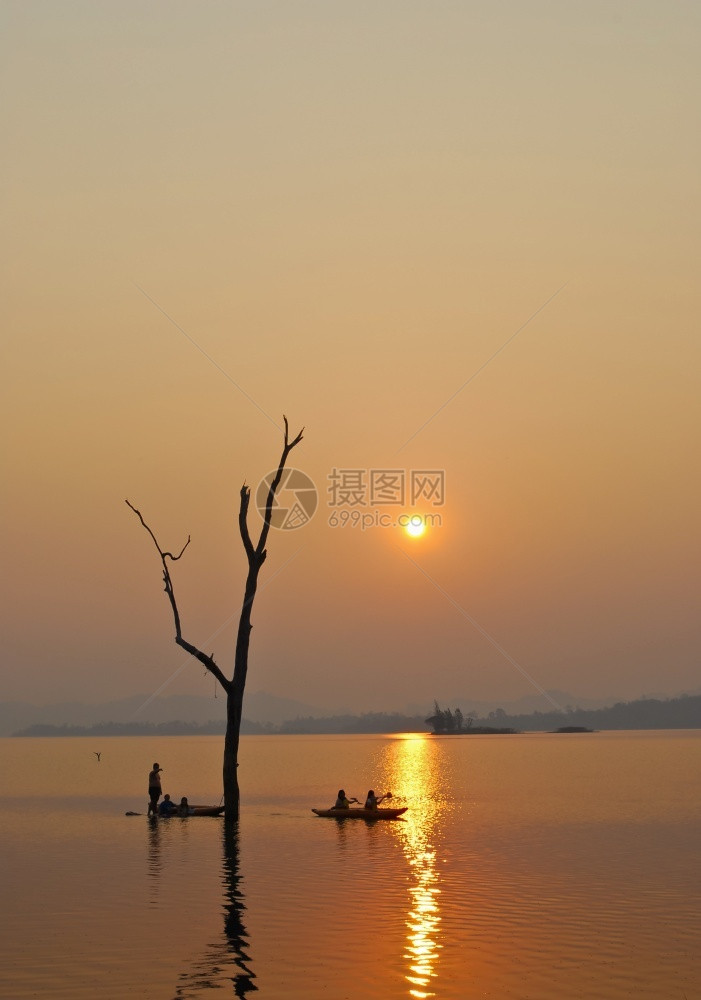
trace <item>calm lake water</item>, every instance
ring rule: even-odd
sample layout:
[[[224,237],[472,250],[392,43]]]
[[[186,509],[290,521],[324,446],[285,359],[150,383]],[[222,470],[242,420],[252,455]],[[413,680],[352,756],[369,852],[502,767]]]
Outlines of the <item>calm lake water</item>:
[[[220,802],[222,738],[6,739],[0,740],[4,793],[0,825],[3,871],[0,995],[4,998],[196,998],[258,994],[267,1000],[473,998],[698,1000],[701,993],[701,731],[433,738],[424,735],[245,737],[241,751],[242,817],[237,835],[226,841],[223,820],[206,818],[149,822],[144,816],[125,817],[126,810],[146,811],[146,777],[154,759],[164,768],[164,790],[202,804]],[[373,824],[318,819],[309,808],[331,805],[339,786],[360,798],[370,788],[393,791],[396,801],[409,806],[405,821]]]

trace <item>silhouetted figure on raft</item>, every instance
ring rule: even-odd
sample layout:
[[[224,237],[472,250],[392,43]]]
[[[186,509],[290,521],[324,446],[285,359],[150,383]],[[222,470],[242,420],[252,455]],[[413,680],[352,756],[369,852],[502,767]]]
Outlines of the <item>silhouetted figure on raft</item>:
[[[192,815],[192,810],[189,805],[187,797],[182,797],[177,810],[179,816],[188,816]]]
[[[332,808],[337,809],[345,809],[350,808],[351,803],[360,803],[356,798],[347,799],[344,789],[339,789],[338,796]]]
[[[156,762],[149,774],[148,783],[149,805],[148,807],[147,816],[158,814],[158,801],[162,793],[160,776],[161,770],[159,764]]]
[[[158,807],[158,815],[162,817],[168,817],[177,813],[178,809],[176,805],[171,799],[170,795],[166,793],[163,800]]]

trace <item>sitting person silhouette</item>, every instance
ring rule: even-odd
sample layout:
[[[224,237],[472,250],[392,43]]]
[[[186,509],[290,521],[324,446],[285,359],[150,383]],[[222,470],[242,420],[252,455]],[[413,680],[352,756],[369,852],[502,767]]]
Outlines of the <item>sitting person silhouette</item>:
[[[335,803],[332,808],[337,809],[349,809],[352,802],[358,803],[360,801],[355,798],[348,799],[344,790],[340,789]]]
[[[368,792],[364,807],[366,809],[373,810],[377,809],[380,803],[386,799],[392,798],[392,792],[387,792],[378,798],[372,789]]]
[[[171,799],[170,795],[166,793],[164,796],[163,800],[158,807],[158,816],[165,817],[171,816],[177,812],[177,807]]]

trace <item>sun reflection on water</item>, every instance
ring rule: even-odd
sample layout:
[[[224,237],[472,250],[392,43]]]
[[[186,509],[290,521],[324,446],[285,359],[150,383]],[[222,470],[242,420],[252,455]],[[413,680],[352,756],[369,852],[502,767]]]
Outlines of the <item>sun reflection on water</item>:
[[[410,806],[402,821],[392,824],[392,830],[399,840],[408,863],[410,874],[410,904],[406,922],[408,932],[404,957],[408,965],[405,977],[409,985],[408,995],[420,1000],[437,995],[431,988],[435,978],[441,948],[440,881],[436,840],[441,817],[449,807],[444,791],[445,776],[442,772],[439,745],[423,734],[406,734],[392,741],[384,751],[384,764],[387,783]]]

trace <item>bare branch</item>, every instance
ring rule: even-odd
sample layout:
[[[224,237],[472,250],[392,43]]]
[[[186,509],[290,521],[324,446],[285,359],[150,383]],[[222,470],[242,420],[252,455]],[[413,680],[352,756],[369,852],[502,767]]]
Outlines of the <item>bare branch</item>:
[[[176,639],[177,644],[204,665],[206,669],[214,675],[227,693],[231,686],[231,682],[222,672],[214,660],[213,655],[207,655],[185,640],[180,635]]]
[[[285,447],[288,452],[298,444],[302,440],[303,434],[305,428],[303,427],[297,436],[292,442],[293,443],[288,443],[288,423],[287,419],[285,415],[283,415],[283,418],[285,426],[285,440],[284,438]]]
[[[254,548],[251,540],[247,523],[247,516],[250,498],[250,489],[244,482],[240,492],[239,527],[242,540],[249,562],[250,563],[254,556]]]
[[[161,550],[160,546],[153,532],[145,521],[140,511],[134,507],[127,498],[125,502],[138,517],[144,527],[150,535],[162,559],[169,558],[173,561],[179,560],[190,543],[191,538],[188,534],[188,539],[177,556],[168,551]]]
[[[302,439],[304,427],[290,444],[289,439],[287,418],[283,415],[285,427],[285,434],[284,445],[278,468],[269,488],[266,500],[264,523],[255,551],[259,557],[264,551],[271,523],[273,506],[275,497],[289,453]]]
[[[162,554],[167,557],[174,561],[179,560],[190,543],[191,538],[188,534],[188,538],[186,542],[178,555],[176,556],[171,553],[167,551]]]
[[[176,633],[176,642],[181,636],[181,626],[179,613],[175,598],[173,586],[167,563],[167,558],[174,560],[179,559],[182,555],[190,540],[189,536],[179,555],[175,558],[170,552],[164,552],[160,546],[153,531],[145,521],[140,511],[127,500],[125,500],[126,503],[138,517],[142,525],[151,537],[156,547],[162,562],[163,572],[164,588],[170,602],[173,614]]]
[[[148,526],[139,510],[126,499],[126,503],[138,517],[141,523],[151,537],[159,553],[163,569],[164,588],[170,602],[173,615],[176,633],[175,641],[179,645],[202,663],[219,681],[228,693],[231,683],[221,671],[212,656],[208,656],[182,638],[181,623],[172,582],[167,563],[167,558],[176,561],[180,559],[190,542],[190,536],[178,555],[162,550],[152,529]]]

